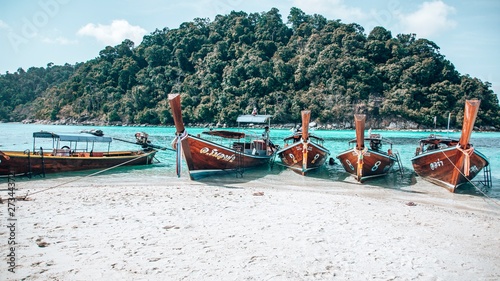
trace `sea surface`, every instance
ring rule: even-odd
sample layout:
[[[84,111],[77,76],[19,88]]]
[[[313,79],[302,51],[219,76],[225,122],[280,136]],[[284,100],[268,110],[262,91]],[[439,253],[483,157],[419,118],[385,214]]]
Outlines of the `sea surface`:
[[[152,144],[171,148],[171,143],[174,137],[175,127],[159,127],[109,126],[92,126],[48,125],[12,123],[0,123],[0,150],[20,150],[33,149],[33,132],[46,131],[57,133],[75,133],[91,130],[102,130],[104,135],[135,142],[135,132],[146,132]],[[460,138],[460,132],[432,131],[398,131],[372,130],[372,133],[377,133],[393,142],[393,151],[399,152],[404,173],[402,177],[395,168],[392,173],[386,177],[369,180],[370,184],[386,188],[407,188],[422,179],[415,176],[410,159],[412,158],[418,145],[419,140],[433,134],[456,138]],[[500,132],[472,132],[471,141],[475,148],[487,156],[490,162],[492,181],[492,188],[482,190],[479,184],[462,187],[456,192],[467,194],[500,198]],[[322,169],[312,172],[308,176],[334,181],[343,181],[349,176],[338,163],[336,156],[343,151],[349,148],[348,142],[356,137],[354,130],[313,130],[310,132],[325,139],[324,145],[331,151],[330,157],[335,160],[336,165],[325,164]],[[151,166],[137,167],[119,167],[113,172],[130,175],[139,174],[162,175],[176,177],[175,166],[176,153],[169,150],[162,150],[157,153],[156,158],[159,162]],[[246,172],[242,175],[249,180],[263,176],[269,173],[280,174],[285,168],[278,163],[280,158],[276,157],[276,163],[270,167],[264,167]],[[278,145],[283,145],[283,138],[293,133],[288,129],[271,129],[270,135],[273,142]],[[137,145],[115,140],[111,143],[111,150],[122,150],[139,149]],[[88,172],[68,173],[56,175],[47,175],[47,177],[63,177],[69,175],[83,175],[92,173]],[[197,134],[203,132],[204,128],[188,128],[187,131],[191,134]],[[183,162],[181,176],[187,177],[187,168]],[[473,181],[483,180],[482,171]],[[259,128],[250,131],[261,134],[263,129]],[[37,148],[41,145],[49,145],[37,143]],[[387,144],[383,149],[388,149]],[[236,127],[231,130],[238,130]]]

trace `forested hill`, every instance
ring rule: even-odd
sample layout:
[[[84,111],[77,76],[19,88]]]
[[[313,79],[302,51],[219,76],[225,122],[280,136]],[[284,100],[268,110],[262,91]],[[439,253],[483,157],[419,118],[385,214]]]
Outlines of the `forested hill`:
[[[277,9],[261,13],[233,12],[227,15],[219,15],[212,21],[200,18],[182,24],[176,29],[165,28],[146,35],[138,46],[128,39],[116,46],[103,49],[96,58],[74,65],[56,66],[50,63],[44,68],[31,68],[0,76],[0,120],[9,121],[32,119],[58,120],[63,119],[150,124],[173,124],[166,96],[170,93],[181,93],[185,123],[225,123],[232,126],[239,114],[251,112],[255,106],[259,113],[273,114],[273,123],[289,123],[300,122],[300,110],[311,109],[313,120],[321,124],[352,122],[354,113],[366,113],[368,119],[382,127],[392,120],[410,121],[423,127],[433,127],[435,115],[439,127],[446,127],[448,114],[452,115],[452,126],[457,127],[461,124],[465,99],[477,98],[482,100],[476,126],[500,129],[500,109],[497,95],[492,92],[490,84],[466,75],[461,75],[439,51],[439,47],[432,41],[417,38],[412,34],[399,34],[395,37],[383,27],[376,27],[368,33],[360,25],[343,23],[339,20],[330,20],[320,15],[308,15],[299,9],[292,8],[285,22]]]

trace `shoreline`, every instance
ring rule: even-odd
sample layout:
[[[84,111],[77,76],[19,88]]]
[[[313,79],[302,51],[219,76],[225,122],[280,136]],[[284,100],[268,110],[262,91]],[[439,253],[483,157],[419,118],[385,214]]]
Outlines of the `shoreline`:
[[[22,121],[14,122],[0,122],[4,124],[37,125],[71,126],[98,127],[127,127],[134,128],[138,127],[145,128],[175,128],[175,125],[162,125],[140,124],[124,124],[120,125],[112,124],[108,124],[100,122],[92,123],[61,123],[41,120],[43,121],[32,122],[26,123]],[[438,133],[449,133],[447,132],[456,133],[461,132],[461,129],[434,129],[424,128],[420,129],[402,128],[371,128],[372,130],[383,131],[419,132]],[[187,128],[231,128],[235,129],[239,127],[221,126],[217,126],[212,123],[208,123],[204,124],[193,124],[187,125]],[[328,128],[323,125],[314,126],[315,130],[326,131],[355,131],[354,127],[336,128]],[[293,124],[271,124],[270,129],[283,129],[290,130],[296,127],[297,123]],[[491,132],[493,133],[500,132],[500,129],[498,130],[475,128],[474,132]],[[260,129],[264,129],[265,125],[255,125],[250,128]]]
[[[16,194],[22,196],[28,189],[32,193],[52,187],[58,187],[28,196],[29,201],[16,201],[16,215],[18,219],[16,274],[8,273],[5,261],[0,267],[1,275],[10,280],[76,280],[114,279],[257,280],[315,280],[319,279],[362,280],[370,279],[393,280],[494,280],[500,278],[498,250],[500,246],[500,209],[499,200],[463,194],[454,194],[425,181],[400,189],[383,188],[368,184],[357,184],[351,177],[339,182],[310,177],[303,177],[285,169],[279,176],[272,174],[255,178],[251,172],[239,180],[232,176],[210,177],[200,181],[191,181],[186,177],[133,175],[118,177],[110,173],[83,179],[71,177],[18,181]],[[0,229],[2,253],[6,253],[8,229]],[[0,183],[0,197],[6,198],[6,183]],[[4,215],[8,205],[0,204]]]

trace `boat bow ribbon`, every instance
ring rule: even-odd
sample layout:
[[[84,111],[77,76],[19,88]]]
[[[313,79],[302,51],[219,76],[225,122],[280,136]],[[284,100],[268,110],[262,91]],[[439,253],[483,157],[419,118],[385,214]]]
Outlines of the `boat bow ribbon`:
[[[464,162],[464,172],[465,176],[469,176],[470,172],[470,156],[474,153],[474,149],[473,147],[467,148],[469,149],[464,149],[460,147],[460,144],[457,144],[456,148],[463,153],[465,157]]]
[[[176,150],[176,173],[179,178],[181,174],[181,169],[182,149],[182,144],[181,146],[182,141],[186,139],[188,136],[187,130],[184,130],[182,133],[176,134],[176,136],[173,140],[171,144],[172,148]]]

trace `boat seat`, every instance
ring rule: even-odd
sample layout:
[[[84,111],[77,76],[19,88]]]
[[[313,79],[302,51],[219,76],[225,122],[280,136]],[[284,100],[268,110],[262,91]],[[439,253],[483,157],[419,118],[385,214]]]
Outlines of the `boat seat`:
[[[235,142],[233,144],[233,149],[237,151],[242,151],[243,145],[243,143]]]
[[[70,150],[68,149],[54,149],[52,154],[55,156],[70,156]]]

